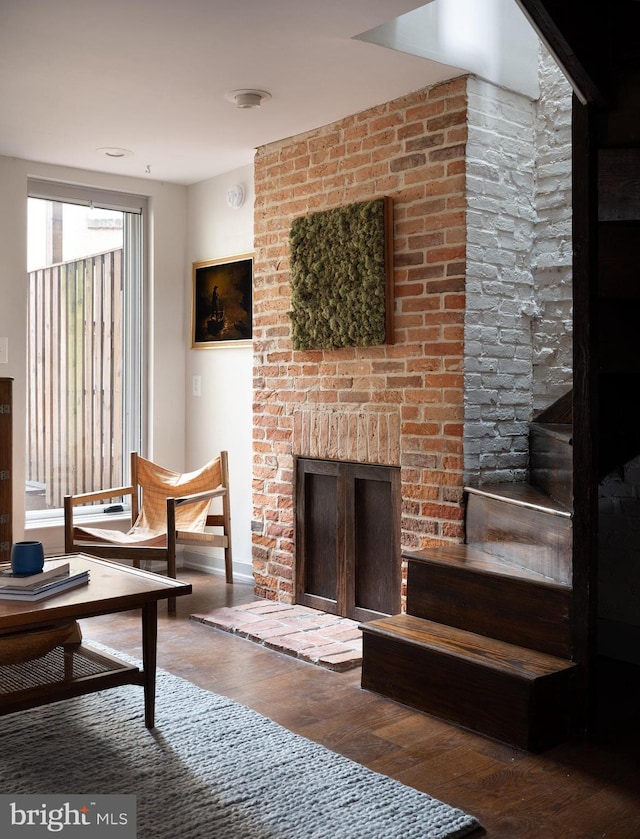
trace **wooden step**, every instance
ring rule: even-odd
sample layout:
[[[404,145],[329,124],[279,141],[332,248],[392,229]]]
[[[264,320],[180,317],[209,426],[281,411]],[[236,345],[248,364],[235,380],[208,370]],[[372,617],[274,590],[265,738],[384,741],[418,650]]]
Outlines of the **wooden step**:
[[[573,391],[569,390],[555,400],[555,402],[538,413],[535,418],[536,422],[548,424],[555,424],[572,425],[573,421]]]
[[[569,509],[573,509],[573,463],[572,426],[566,424],[531,422],[529,428],[530,480],[533,485],[552,498],[564,505]]]
[[[555,582],[566,584],[571,582],[572,535],[572,513],[565,506],[529,484],[515,483],[501,483],[477,487],[465,487],[467,498],[465,526],[467,543],[478,549],[502,559],[516,566],[529,569]]]
[[[570,617],[571,609],[571,587],[553,582],[532,571],[516,567],[471,546],[453,545],[403,554],[408,561],[407,576],[407,614],[462,629],[564,658],[571,658],[572,646]]]
[[[362,687],[499,740],[533,752],[543,750],[567,738],[570,728],[570,707],[576,666],[570,661],[409,615],[397,615],[362,624],[363,640]]]

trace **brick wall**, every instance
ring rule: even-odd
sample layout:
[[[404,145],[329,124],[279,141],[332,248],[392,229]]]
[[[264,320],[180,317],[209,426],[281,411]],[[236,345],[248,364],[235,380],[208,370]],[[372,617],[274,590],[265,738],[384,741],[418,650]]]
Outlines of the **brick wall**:
[[[571,386],[570,89],[544,50],[540,62],[541,98],[538,103],[470,76],[439,84],[317,130],[259,148],[255,161],[255,188],[253,566],[257,594],[292,603],[295,565],[294,462],[295,455],[399,466],[401,470],[402,549],[409,550],[464,538],[462,502],[464,482],[483,483],[528,478],[528,421]],[[394,343],[381,347],[295,353],[291,348],[288,234],[295,216],[388,195],[394,205]]]
[[[526,97],[472,77],[469,81],[469,141],[467,147],[467,304],[465,324],[466,359],[465,370],[465,479],[475,485],[487,481],[526,480],[528,464],[528,427],[532,403],[533,353],[530,315],[536,309],[531,260],[535,229],[535,105]]]
[[[539,66],[540,96],[536,103],[535,135],[536,139],[536,220],[533,268],[537,307],[533,327],[533,398],[535,411],[543,410],[571,387],[573,366],[572,223],[572,143],[572,89],[545,48],[541,48],[541,60]]]
[[[529,423],[535,413],[549,405],[572,387],[571,93],[570,86],[546,50],[541,48],[539,68],[540,96],[536,101],[473,77],[469,79],[467,165],[467,251],[465,341],[465,481],[473,484],[527,480]]]
[[[466,235],[465,228],[465,148],[467,137],[467,79],[461,78],[410,95],[308,133],[259,148],[255,161],[254,373],[253,562],[257,594],[292,603],[294,587],[294,455],[323,456],[401,466],[402,548],[419,548],[429,542],[457,541],[462,537],[463,393]],[[292,220],[297,216],[386,195],[392,197],[394,208],[394,343],[380,347],[294,353],[291,347],[288,236]]]

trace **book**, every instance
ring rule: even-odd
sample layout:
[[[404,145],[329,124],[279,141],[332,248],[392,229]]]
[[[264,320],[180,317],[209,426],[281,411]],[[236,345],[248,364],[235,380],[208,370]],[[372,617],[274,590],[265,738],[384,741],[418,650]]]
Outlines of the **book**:
[[[63,583],[75,578],[89,573],[88,569],[78,566],[72,566],[68,563],[67,566],[61,573],[41,579],[36,575],[28,580],[25,579],[24,584],[18,587],[11,585],[5,585],[0,578],[0,591],[14,591],[18,594],[25,593],[36,592],[43,588]]]
[[[70,568],[69,561],[54,560],[49,562],[45,561],[45,565],[42,571],[34,574],[17,574],[13,572],[10,566],[4,566],[0,567],[0,589],[13,588],[23,589],[46,581],[50,579],[63,576],[68,575]]]
[[[89,570],[80,570],[75,572],[71,571],[67,574],[58,578],[53,578],[41,583],[25,588],[0,588],[0,600],[10,600],[31,602],[43,599],[59,593],[63,591],[89,583]]]

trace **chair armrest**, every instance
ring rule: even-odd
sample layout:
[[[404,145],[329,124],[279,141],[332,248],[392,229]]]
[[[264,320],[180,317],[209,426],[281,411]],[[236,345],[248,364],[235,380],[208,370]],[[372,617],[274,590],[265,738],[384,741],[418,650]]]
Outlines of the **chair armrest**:
[[[170,497],[166,499],[167,521],[167,531],[168,545],[171,550],[175,551],[176,527],[176,509],[181,506],[209,500],[218,497],[222,497],[226,495],[228,491],[226,487],[219,486],[218,488],[203,492],[175,498]]]
[[[209,500],[226,495],[228,491],[226,487],[218,487],[215,489],[190,495],[168,499],[167,502],[171,501],[176,507]]]
[[[65,496],[65,502],[68,498],[70,507],[82,504],[109,498],[129,495],[132,496],[134,492],[134,486],[128,486],[126,487],[118,487],[81,494],[71,495]]]
[[[101,500],[114,497],[125,496],[131,496],[133,502],[135,489],[132,485],[125,487],[118,487],[86,493],[73,495],[65,495],[63,500],[65,553],[71,553],[74,549],[74,506],[89,502]]]

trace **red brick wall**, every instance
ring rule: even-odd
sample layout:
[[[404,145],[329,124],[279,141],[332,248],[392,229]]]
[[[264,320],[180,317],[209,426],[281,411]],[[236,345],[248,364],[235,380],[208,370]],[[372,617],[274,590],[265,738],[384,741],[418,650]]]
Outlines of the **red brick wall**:
[[[462,78],[426,89],[322,128],[260,148],[255,159],[254,408],[253,527],[253,568],[257,595],[293,603],[295,558],[294,455],[301,455],[400,465],[402,489],[402,549],[418,549],[429,543],[460,541],[462,536],[463,434],[463,338],[465,295],[465,191],[466,79]],[[288,235],[292,220],[297,216],[384,196],[392,197],[394,209],[394,344],[378,347],[302,352],[291,349]]]

